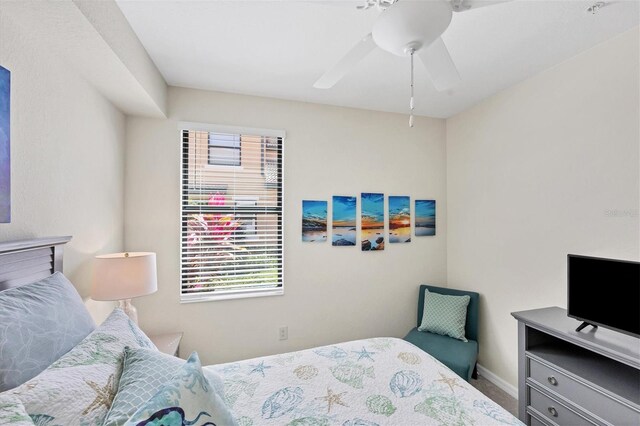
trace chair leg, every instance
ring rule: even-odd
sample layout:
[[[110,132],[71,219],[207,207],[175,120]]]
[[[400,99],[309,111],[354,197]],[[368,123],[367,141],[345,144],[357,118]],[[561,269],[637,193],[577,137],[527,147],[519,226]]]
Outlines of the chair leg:
[[[477,380],[478,378],[477,363],[476,363],[473,370],[472,374],[472,378]]]

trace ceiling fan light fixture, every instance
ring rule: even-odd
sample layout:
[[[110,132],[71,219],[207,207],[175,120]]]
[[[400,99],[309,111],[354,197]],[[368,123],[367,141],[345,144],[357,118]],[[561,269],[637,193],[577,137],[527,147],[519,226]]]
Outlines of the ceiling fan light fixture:
[[[413,55],[413,53],[414,53],[422,47],[422,43],[415,41],[408,43],[404,48],[404,54],[407,56]]]
[[[451,22],[453,13],[508,2],[512,0],[360,0],[364,2],[357,9],[368,9],[375,6],[382,10],[374,23],[372,31],[352,47],[334,66],[329,69],[314,83],[314,88],[327,89],[332,87],[361,61],[367,55],[378,47],[397,56],[411,56],[411,89],[410,112],[414,111],[413,82],[413,71],[414,55],[417,55],[434,87],[438,91],[448,91],[462,80],[446,45],[441,37]],[[413,126],[413,114],[411,114],[409,126]]]
[[[387,8],[378,18],[374,24],[372,33],[375,43],[382,49],[398,56],[407,56],[407,47],[418,44],[422,47],[426,47],[439,37],[448,27],[452,18],[452,9],[450,3],[444,0],[422,2],[410,1],[400,1]]]

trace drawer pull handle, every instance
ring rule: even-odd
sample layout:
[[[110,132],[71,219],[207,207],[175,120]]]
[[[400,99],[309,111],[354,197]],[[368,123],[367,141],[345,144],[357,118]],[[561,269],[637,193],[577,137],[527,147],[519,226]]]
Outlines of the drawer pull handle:
[[[548,412],[554,417],[558,417],[558,413],[556,409],[553,407],[548,407]]]
[[[549,376],[548,379],[548,381],[551,385],[556,386],[558,385],[558,383],[557,379],[553,376]]]

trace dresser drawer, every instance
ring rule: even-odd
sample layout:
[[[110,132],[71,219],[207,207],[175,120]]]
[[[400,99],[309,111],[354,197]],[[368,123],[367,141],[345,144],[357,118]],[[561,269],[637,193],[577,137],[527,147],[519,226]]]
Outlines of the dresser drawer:
[[[628,425],[640,425],[640,413],[627,405],[613,399],[602,391],[578,381],[573,378],[529,357],[529,378],[540,386],[554,392],[583,409],[617,426]]]
[[[547,425],[539,420],[535,417],[530,415],[529,418],[530,420],[529,425],[532,426],[547,426]]]
[[[582,417],[556,401],[533,388],[528,387],[528,391],[530,396],[530,406],[543,415],[546,419],[563,426],[574,426],[591,425],[595,424]]]

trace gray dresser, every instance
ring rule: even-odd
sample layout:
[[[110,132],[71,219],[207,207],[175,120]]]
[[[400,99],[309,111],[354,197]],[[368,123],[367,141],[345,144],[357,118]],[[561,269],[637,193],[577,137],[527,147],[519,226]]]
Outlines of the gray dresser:
[[[579,332],[574,331],[580,322],[566,316],[566,310],[558,307],[539,309],[511,313],[518,321],[519,418],[528,425],[540,426],[571,425],[640,425],[640,339],[600,327],[596,329],[589,327]]]

